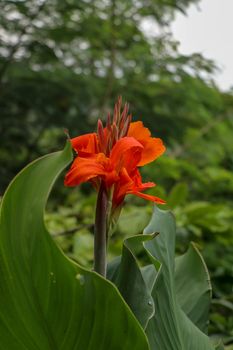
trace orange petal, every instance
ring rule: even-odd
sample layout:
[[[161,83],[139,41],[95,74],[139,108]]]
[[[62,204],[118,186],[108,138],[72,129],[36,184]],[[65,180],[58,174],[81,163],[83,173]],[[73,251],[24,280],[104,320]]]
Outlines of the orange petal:
[[[146,189],[151,188],[156,186],[156,184],[152,182],[148,182],[146,183],[142,183],[140,187],[140,191],[142,191]]]
[[[131,192],[131,194],[135,195],[141,198],[154,202],[160,204],[166,204],[166,202],[158,197],[151,195],[146,194],[139,192]]]
[[[135,138],[131,137],[125,137],[117,141],[112,150],[110,156],[111,162],[113,163],[116,170],[118,173],[122,168],[126,168],[128,172],[135,169],[141,159],[141,155],[143,150],[143,147]]]
[[[104,172],[104,167],[99,163],[97,162],[96,157],[85,158],[77,157],[74,161],[72,165],[70,170],[68,172],[65,177],[65,185],[68,186],[75,186],[88,181],[89,180],[97,176],[104,175],[105,171]]]
[[[144,147],[141,158],[140,163],[139,161],[138,166],[142,166],[151,162],[157,158],[164,153],[165,149],[166,149],[161,139],[159,138],[153,138],[151,137],[151,133],[148,128],[144,127],[143,123],[140,121],[136,122],[134,122],[130,124],[129,130],[128,132],[128,136],[133,137]]]
[[[83,135],[73,138],[70,140],[73,148],[81,157],[84,156],[91,156],[89,155],[98,153],[98,139],[96,133],[91,133]]]
[[[134,122],[130,123],[130,125],[127,136],[130,136],[135,138],[139,140],[140,139],[146,139],[150,137],[151,137],[151,133],[149,129],[145,127],[144,126],[142,121],[136,121],[138,122]]]
[[[152,182],[142,183],[141,175],[140,174],[137,168],[132,172],[131,176],[130,176],[125,168],[122,168],[119,174],[119,179],[115,185],[113,200],[114,206],[118,206],[124,199],[127,194],[132,194],[139,193],[144,190],[152,187],[157,186]],[[155,199],[156,197],[151,196]]]
[[[75,186],[88,181],[94,178],[99,177],[105,181],[107,186],[111,186],[114,182],[118,180],[118,177],[115,171],[111,166],[109,158],[105,157],[104,153],[98,153],[100,154],[87,158],[77,157],[74,161],[70,169],[66,175],[65,180],[65,186]]]
[[[152,182],[142,183],[142,180],[140,172],[136,169],[132,177],[133,183],[133,185],[128,189],[127,194],[133,194],[139,197],[161,204],[166,204],[164,203],[166,202],[159,198],[154,196],[142,193],[140,193],[146,189],[156,186],[156,184]]]
[[[125,196],[129,190],[133,188],[134,183],[132,179],[125,168],[122,168],[119,174],[119,179],[115,185],[113,196],[113,205],[116,206],[120,204],[124,199]]]

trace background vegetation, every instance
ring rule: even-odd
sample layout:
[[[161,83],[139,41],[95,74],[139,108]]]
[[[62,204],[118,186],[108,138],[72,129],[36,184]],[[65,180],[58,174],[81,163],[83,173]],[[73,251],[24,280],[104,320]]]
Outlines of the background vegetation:
[[[181,55],[169,27],[177,11],[185,12],[190,4],[198,2],[194,0],[84,0],[10,1],[2,0],[0,6],[0,132],[0,193],[2,194],[8,183],[23,166],[40,155],[62,148],[65,140],[63,129],[67,128],[72,136],[93,130],[99,117],[104,119],[119,94],[129,101],[134,120],[142,119],[155,136],[162,137],[167,147],[166,155],[144,170],[144,178],[154,180],[159,185],[152,192],[168,201],[167,207],[172,208],[177,218],[178,241],[177,251],[184,252],[190,240],[198,242],[211,273],[213,288],[213,299],[209,332],[214,336],[221,336],[229,347],[233,344],[233,186],[233,140],[232,136],[233,118],[233,100],[232,91],[222,93],[212,79],[216,67],[213,61],[207,60],[198,53],[190,56]],[[84,186],[80,189],[64,189],[61,178],[52,194],[46,217],[46,221],[51,233],[66,252],[84,266],[91,266],[93,242],[92,229],[95,195],[89,186]],[[148,222],[152,206],[141,200],[128,197],[121,219],[110,243],[109,259],[119,254],[124,237],[141,232]],[[124,224],[130,218],[131,226]],[[148,26],[155,29],[149,31]]]

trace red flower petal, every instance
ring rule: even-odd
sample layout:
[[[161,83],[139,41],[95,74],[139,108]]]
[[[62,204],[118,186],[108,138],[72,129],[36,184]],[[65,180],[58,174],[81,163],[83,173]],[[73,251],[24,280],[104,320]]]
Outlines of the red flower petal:
[[[139,192],[131,192],[131,194],[132,194],[147,200],[160,204],[166,204],[166,202],[158,197],[151,195],[146,194]]]
[[[77,157],[74,161],[72,165],[70,170],[68,172],[65,177],[65,185],[68,186],[75,186],[87,181],[97,176],[104,175],[105,171],[103,165],[98,162],[97,161],[97,157],[93,157],[85,158]]]
[[[113,205],[116,206],[120,204],[124,199],[125,196],[129,190],[133,188],[134,184],[133,180],[132,179],[125,168],[123,168],[119,174],[119,179],[115,185],[113,196]]]
[[[83,157],[92,155],[98,153],[98,139],[96,133],[91,133],[83,135],[73,138],[70,140],[73,148],[78,154],[79,156]]]
[[[115,167],[116,171],[120,171],[122,168],[126,168],[129,172],[134,169],[135,169],[139,162],[141,158],[141,155],[143,150],[143,146],[136,140],[132,137],[125,137],[117,141],[112,150],[110,156],[110,158]]]
[[[141,192],[149,188],[156,186],[156,184],[152,182],[142,183],[141,175],[137,168],[134,173],[133,180],[133,186],[127,192],[127,194],[132,194],[145,199],[148,200],[161,204],[165,204],[165,201],[157,197],[150,195],[142,193]]]
[[[154,196],[141,193],[141,191],[143,191],[149,188],[156,186],[156,184],[152,182],[142,183],[141,175],[140,174],[137,168],[136,168],[131,176],[130,176],[125,168],[123,168],[120,173],[119,175],[119,179],[115,185],[114,193],[113,198],[113,203],[115,207],[121,204],[127,194],[133,194],[140,197],[157,203],[164,204],[165,202],[161,199],[157,197]]]
[[[110,161],[104,154],[100,153],[101,154],[87,158],[77,157],[74,161],[70,169],[66,175],[65,180],[65,186],[75,186],[88,181],[98,176],[104,179],[107,185],[110,186],[119,179],[115,171],[111,166]]]
[[[157,138],[153,138],[151,137],[151,133],[148,128],[144,127],[143,123],[140,121],[136,122],[134,122],[130,124],[129,130],[128,132],[128,136],[131,137],[135,138],[144,148],[142,154],[140,162],[139,161],[138,166],[142,166],[153,161],[154,160],[164,153],[165,149],[166,149],[161,139]]]

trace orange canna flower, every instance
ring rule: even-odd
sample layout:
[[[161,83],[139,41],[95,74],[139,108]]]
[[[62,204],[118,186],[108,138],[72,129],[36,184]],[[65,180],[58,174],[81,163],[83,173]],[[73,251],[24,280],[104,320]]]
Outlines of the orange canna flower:
[[[127,194],[132,194],[150,201],[161,204],[166,202],[158,197],[142,193],[145,189],[156,186],[153,182],[143,183],[140,173],[138,168],[152,162],[165,152],[165,147],[161,139],[151,137],[150,131],[145,127],[141,121],[135,122],[131,122],[131,115],[128,115],[128,107],[127,103],[121,113],[121,97],[115,106],[113,120],[108,116],[107,124],[104,129],[102,122],[98,120],[98,126],[97,133],[90,133],[70,139],[73,148],[76,152],[77,156],[65,177],[65,186],[75,186],[88,181],[91,182],[98,191],[101,183],[104,183],[105,187],[112,195],[112,206],[113,210],[122,204]]]

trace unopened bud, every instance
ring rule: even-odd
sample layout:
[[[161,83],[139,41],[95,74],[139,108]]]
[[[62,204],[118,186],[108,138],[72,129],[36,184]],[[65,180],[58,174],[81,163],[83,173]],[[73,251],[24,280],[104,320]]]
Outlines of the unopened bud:
[[[120,130],[120,137],[125,137],[127,135],[129,128],[132,118],[132,115],[128,115],[127,118],[124,123],[121,129]]]
[[[117,103],[115,104],[114,111],[113,122],[117,123],[115,124],[118,125],[120,124],[120,122],[121,115],[120,114],[122,102],[122,97],[120,96],[119,95]]]
[[[125,102],[124,108],[121,115],[121,123],[122,123],[124,124],[127,118],[129,109],[129,105],[126,103]]]
[[[97,133],[98,135],[100,148],[102,152],[104,151],[105,147],[104,129],[103,126],[102,122],[100,119],[98,120]]]
[[[106,126],[109,131],[111,128],[111,116],[109,112],[107,116],[107,121]]]
[[[112,130],[112,132],[114,143],[118,140],[118,129],[116,123],[113,123]]]

